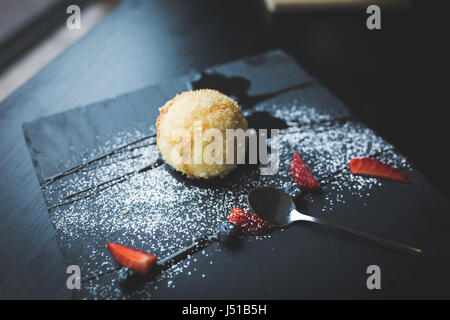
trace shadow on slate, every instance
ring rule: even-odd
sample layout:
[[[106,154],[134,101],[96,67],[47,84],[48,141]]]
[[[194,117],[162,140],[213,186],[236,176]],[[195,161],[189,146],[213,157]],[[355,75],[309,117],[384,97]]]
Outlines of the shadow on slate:
[[[304,298],[445,297],[449,278],[446,271],[450,264],[447,246],[450,208],[448,199],[433,188],[424,177],[409,166],[407,160],[396,152],[394,148],[353,117],[345,106],[306,73],[288,56],[281,51],[272,51],[265,54],[222,65],[108,100],[24,124],[24,132],[61,249],[67,263],[80,265],[82,272],[82,289],[75,293],[75,298],[148,298],[157,299]],[[197,88],[211,88],[219,90],[237,99],[251,127],[258,129],[280,129],[281,144],[279,173],[274,176],[261,176],[257,165],[242,166],[226,178],[209,181],[191,181],[158,162],[160,157],[155,145],[155,122],[159,107],[178,93]],[[192,237],[204,236],[214,231],[220,221],[225,220],[233,205],[247,208],[246,195],[251,187],[262,185],[281,187],[291,183],[289,164],[294,150],[299,151],[322,185],[322,193],[307,194],[296,202],[300,211],[417,246],[425,250],[426,256],[422,258],[413,257],[347,236],[300,223],[282,231],[276,230],[267,237],[245,238],[239,248],[228,249],[215,242],[181,264],[150,277],[132,277],[124,285],[119,279],[120,270],[105,248],[108,241],[129,245],[152,253],[162,258],[190,243]],[[352,183],[365,187],[364,180],[352,178],[347,169],[349,158],[363,155],[392,158],[395,165],[402,167],[413,180],[412,185],[371,179],[370,189],[354,193]],[[382,272],[382,292],[369,291],[366,286],[366,268],[373,264],[380,265]],[[338,147],[339,157],[334,160],[329,150]],[[151,221],[158,221],[174,230],[168,230]],[[121,212],[131,206],[130,214]],[[189,224],[175,223],[189,219]]]

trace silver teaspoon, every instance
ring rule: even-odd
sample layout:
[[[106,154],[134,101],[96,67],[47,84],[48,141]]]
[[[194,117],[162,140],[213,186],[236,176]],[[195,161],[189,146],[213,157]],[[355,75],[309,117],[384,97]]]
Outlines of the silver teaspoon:
[[[276,227],[285,227],[297,221],[303,221],[315,223],[341,231],[346,232],[377,243],[382,245],[417,255],[422,255],[422,250],[368,233],[337,224],[318,218],[303,214],[297,211],[294,203],[291,197],[287,195],[284,191],[271,187],[258,187],[251,190],[248,194],[248,204],[253,211],[265,221]]]

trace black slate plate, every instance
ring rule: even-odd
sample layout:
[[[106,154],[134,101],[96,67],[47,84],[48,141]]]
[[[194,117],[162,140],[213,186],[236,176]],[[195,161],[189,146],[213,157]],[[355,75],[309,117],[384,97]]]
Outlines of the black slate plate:
[[[381,266],[383,286],[377,296],[388,297],[420,295],[431,288],[436,295],[449,283],[445,270],[449,265],[448,237],[446,231],[450,224],[448,199],[432,188],[424,177],[413,169],[406,159],[392,146],[358,121],[341,102],[307,74],[289,57],[279,50],[240,60],[101,102],[24,124],[24,132],[62,252],[68,264],[80,265],[82,273],[82,290],[75,293],[77,298],[327,298],[366,297],[375,294],[366,288],[367,266],[374,264]],[[280,162],[278,175],[262,177],[257,166],[242,166],[226,178],[203,182],[188,180],[171,170],[161,162],[155,144],[155,122],[159,107],[176,94],[186,90],[206,87],[218,89],[238,99],[251,128],[280,128]],[[227,249],[216,243],[157,275],[145,278],[130,277],[125,282],[118,280],[119,269],[106,249],[106,242],[111,241],[138,248],[163,257],[190,243],[191,238],[213,233],[218,223],[226,218],[233,206],[246,207],[246,194],[251,187],[259,185],[285,186],[292,183],[288,167],[294,150],[298,151],[324,187],[321,193],[307,194],[296,202],[299,209],[307,213],[413,245],[426,251],[424,258],[413,257],[363,241],[314,226],[299,224],[284,230],[277,230],[267,236],[245,238],[237,248]],[[373,156],[401,168],[410,176],[413,182],[409,184],[352,176],[348,171],[348,162],[352,157]]]

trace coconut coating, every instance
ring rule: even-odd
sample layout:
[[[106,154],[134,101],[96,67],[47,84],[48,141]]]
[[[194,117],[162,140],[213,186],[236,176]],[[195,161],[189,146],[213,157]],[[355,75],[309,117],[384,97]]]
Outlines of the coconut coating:
[[[160,113],[156,123],[157,129],[157,146],[164,160],[170,165],[190,178],[196,179],[200,178],[207,179],[219,176],[224,177],[238,165],[226,163],[226,129],[240,129],[247,130],[247,123],[237,102],[219,91],[208,89],[191,91],[183,92],[172,99],[159,109]],[[195,160],[199,150],[203,153],[207,147],[208,154],[216,155],[220,158],[220,150],[222,150],[222,161],[214,161],[210,163]],[[211,143],[217,140],[206,131],[212,128],[223,136],[221,148],[211,152]],[[203,139],[198,139],[199,135]]]

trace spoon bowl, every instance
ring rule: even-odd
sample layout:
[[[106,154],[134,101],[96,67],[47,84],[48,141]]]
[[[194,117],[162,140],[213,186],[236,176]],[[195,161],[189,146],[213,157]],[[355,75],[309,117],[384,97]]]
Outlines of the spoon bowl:
[[[295,209],[295,205],[291,197],[281,190],[271,187],[263,186],[265,187],[258,187],[251,190],[248,195],[248,204],[253,211],[265,221],[274,226],[279,227],[285,227],[292,223],[291,216],[291,212]]]

